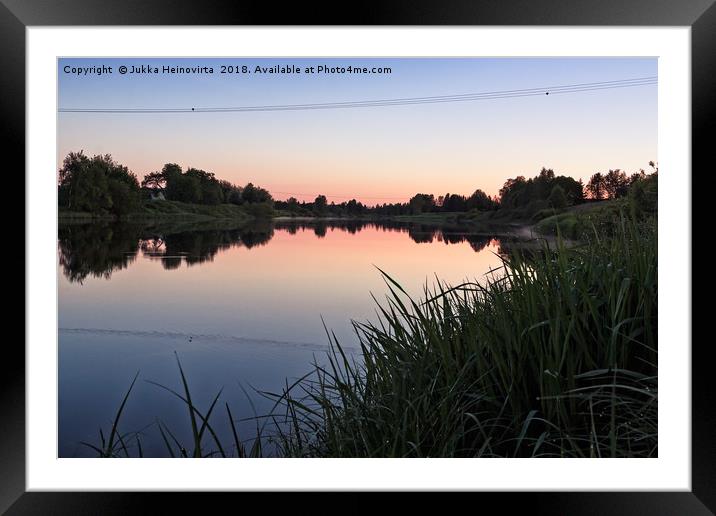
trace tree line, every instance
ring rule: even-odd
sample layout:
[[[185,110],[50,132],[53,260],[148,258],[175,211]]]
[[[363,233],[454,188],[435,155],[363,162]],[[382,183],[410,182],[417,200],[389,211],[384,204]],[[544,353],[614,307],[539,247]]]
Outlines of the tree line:
[[[590,180],[585,187],[585,192],[590,198],[595,200],[610,199],[615,199],[627,195],[631,186],[640,181],[642,181],[649,175],[642,169],[638,172],[628,175],[623,171],[619,169],[611,170],[604,174],[598,172],[591,176]],[[658,168],[654,161],[650,161],[649,164],[654,174],[658,173]]]
[[[275,205],[277,209],[284,210],[296,215],[315,216],[339,216],[382,215],[386,216],[397,215],[415,215],[425,213],[458,212],[465,212],[474,210],[483,211],[494,210],[498,208],[499,204],[498,200],[489,196],[479,189],[469,196],[448,193],[437,197],[432,194],[417,193],[406,203],[378,204],[370,207],[355,199],[338,203],[333,202],[329,204],[325,195],[318,195],[313,202],[299,201],[293,196],[286,201],[276,201]]]
[[[595,173],[586,184],[571,177],[556,174],[552,169],[542,168],[537,176],[529,179],[524,176],[507,179],[497,195],[492,197],[478,189],[468,196],[448,193],[439,196],[423,193],[416,194],[406,202],[377,204],[371,208],[354,199],[338,203],[328,203],[325,195],[318,195],[313,202],[299,201],[293,196],[286,201],[275,201],[276,208],[300,216],[334,216],[338,217],[368,215],[388,216],[415,215],[430,213],[500,212],[510,212],[519,216],[532,217],[541,213],[547,215],[567,207],[591,201],[615,199],[626,196],[633,184],[648,177],[644,170],[629,175],[618,169],[603,173]],[[657,170],[655,162],[648,162],[656,174]]]
[[[552,169],[542,168],[537,176],[530,178],[521,175],[506,180],[497,196],[491,197],[479,188],[468,196],[451,193],[440,195],[417,193],[406,202],[377,204],[370,207],[355,199],[338,203],[328,201],[326,195],[318,195],[312,202],[298,201],[294,196],[284,201],[274,200],[270,192],[250,182],[243,186],[216,178],[214,173],[191,167],[184,171],[178,164],[166,163],[161,170],[147,173],[141,182],[128,168],[114,161],[110,155],[87,156],[81,151],[68,153],[59,172],[58,199],[60,206],[75,211],[122,216],[138,210],[143,201],[161,199],[195,204],[214,205],[225,204],[248,205],[252,213],[270,216],[274,208],[293,215],[322,217],[331,216],[335,217],[416,215],[430,213],[507,212],[517,216],[532,218],[587,201],[616,199],[627,195],[631,186],[649,176],[644,170],[630,175],[619,169],[594,173],[586,184],[571,177],[556,174]],[[655,175],[658,171],[656,163],[649,162]]]
[[[220,180],[216,178],[214,173],[194,168],[188,168],[184,173],[178,164],[165,164],[161,171],[148,173],[140,185],[153,195],[159,192],[168,200],[197,204],[216,205],[224,203],[239,205],[251,203],[273,203],[273,198],[267,190],[249,183],[244,186],[239,186],[225,180]]]
[[[190,167],[185,171],[177,164],[165,164],[161,170],[148,173],[140,183],[136,175],[117,162],[109,154],[88,157],[82,151],[68,153],[58,174],[58,206],[74,211],[122,216],[139,210],[143,201],[160,198],[168,200],[194,204],[215,205],[224,204],[251,205],[253,212],[261,212],[255,208],[265,207],[268,214],[272,211],[274,200],[267,190],[251,183],[241,186],[216,178],[214,173]]]

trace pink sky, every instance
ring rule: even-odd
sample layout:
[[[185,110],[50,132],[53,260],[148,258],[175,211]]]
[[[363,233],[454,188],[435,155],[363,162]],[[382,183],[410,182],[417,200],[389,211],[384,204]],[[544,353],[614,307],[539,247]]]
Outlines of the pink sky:
[[[416,193],[455,193],[467,195],[479,188],[494,196],[507,178],[519,175],[535,176],[543,166],[585,181],[595,172],[618,168],[631,172],[648,167],[649,160],[657,161],[657,87],[653,85],[542,97],[507,98],[484,101],[332,110],[234,113],[114,114],[59,113],[57,167],[68,152],[83,149],[86,154],[109,153],[141,178],[169,162],[214,172],[217,177],[241,184],[252,182],[270,190],[278,200],[292,196],[309,201],[321,193],[337,203],[354,197],[368,204],[404,201]],[[61,107],[115,108],[253,105],[351,101],[503,90],[624,79],[657,75],[656,59],[608,58],[532,59],[344,59],[391,66],[393,74],[372,77],[250,77],[239,80],[222,77],[77,77],[60,74],[59,101]],[[65,64],[87,64],[87,60],[60,60],[60,71]],[[316,60],[278,59],[306,64]],[[272,59],[256,59],[265,65]]]

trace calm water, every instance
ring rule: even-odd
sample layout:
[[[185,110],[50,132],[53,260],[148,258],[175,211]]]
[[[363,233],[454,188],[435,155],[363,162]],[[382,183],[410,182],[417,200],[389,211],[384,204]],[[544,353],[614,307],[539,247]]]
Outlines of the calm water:
[[[197,404],[204,411],[223,385],[222,400],[228,402],[236,419],[253,416],[252,402],[258,413],[265,413],[272,405],[252,389],[276,391],[289,380],[307,373],[313,360],[322,361],[328,342],[322,320],[344,346],[355,349],[356,341],[350,321],[376,320],[374,296],[383,301],[387,289],[376,267],[387,272],[417,297],[426,283],[433,284],[436,276],[451,284],[478,279],[499,264],[500,241],[492,235],[471,233],[459,228],[437,228],[411,224],[342,222],[319,223],[269,222],[239,229],[218,225],[143,226],[124,224],[79,224],[59,226],[59,456],[88,456],[94,453],[78,441],[99,442],[99,426],[107,432],[120,400],[138,369],[141,374],[122,417],[121,432],[143,430],[142,446],[146,455],[165,453],[155,422],[158,417],[182,440],[190,442],[185,406],[171,394],[143,380],[151,380],[179,390],[180,380],[173,352],[179,353]],[[243,437],[250,437],[256,424],[250,421],[238,425]],[[224,404],[216,416],[221,430],[226,420]],[[249,392],[251,404],[239,384]]]

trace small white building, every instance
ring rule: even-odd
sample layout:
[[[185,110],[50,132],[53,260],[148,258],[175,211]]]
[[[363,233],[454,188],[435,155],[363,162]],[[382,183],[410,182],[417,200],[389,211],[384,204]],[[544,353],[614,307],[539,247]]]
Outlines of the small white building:
[[[165,200],[165,196],[164,195],[163,190],[154,190],[150,192],[150,200],[154,201],[159,200]]]

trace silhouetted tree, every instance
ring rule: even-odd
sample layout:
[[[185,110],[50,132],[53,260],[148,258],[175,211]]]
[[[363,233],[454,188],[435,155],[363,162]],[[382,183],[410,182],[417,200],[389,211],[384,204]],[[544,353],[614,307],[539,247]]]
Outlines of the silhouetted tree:
[[[364,213],[366,208],[363,204],[355,199],[351,199],[351,200],[345,203],[341,203],[341,207],[345,209],[345,214],[350,215],[360,215]]]
[[[591,199],[599,200],[605,198],[606,194],[606,187],[604,177],[601,173],[597,172],[591,176],[585,188]]]
[[[447,193],[444,199],[442,208],[444,212],[462,212],[467,210],[467,203],[465,197],[460,195]]]
[[[467,198],[466,202],[466,206],[467,210],[473,210],[486,211],[495,209],[497,207],[495,202],[483,191],[478,188],[471,196]]]
[[[202,203],[202,190],[199,178],[182,174],[173,178],[168,182],[167,191],[168,199],[188,203]]]
[[[531,215],[542,209],[546,208],[549,204],[549,198],[555,186],[559,186],[563,191],[565,199],[565,205],[577,204],[583,201],[583,188],[581,183],[571,177],[556,175],[552,169],[542,168],[538,176],[527,180],[523,175],[513,179],[508,179],[500,190],[500,209],[522,209],[525,215]]]
[[[430,194],[419,193],[412,197],[409,201],[410,212],[413,214],[418,214],[426,212],[430,212],[434,210],[436,206],[436,202],[434,196]]]
[[[546,181],[551,181],[555,176],[554,170],[543,167],[540,172],[538,179]]]
[[[152,172],[144,176],[144,180],[142,181],[141,186],[152,190],[163,190],[166,186],[166,180],[165,176],[163,172]]]
[[[82,211],[98,214],[105,214],[109,213],[121,216],[136,209],[140,199],[140,187],[135,175],[125,167],[114,161],[110,155],[99,155],[89,158],[81,151],[77,153],[71,152],[63,161],[63,165],[59,172],[58,202],[63,206],[73,210]]]
[[[614,199],[621,197],[627,194],[629,185],[629,179],[623,171],[618,169],[614,170],[610,170],[604,177],[604,187],[606,191],[607,198]]]
[[[513,208],[523,204],[521,200],[522,195],[527,186],[527,181],[524,176],[517,176],[515,179],[508,178],[503,185],[499,192],[500,202],[501,207],[506,208]]]
[[[255,186],[251,183],[248,183],[244,188],[242,194],[243,201],[247,203],[259,203],[264,202],[269,203],[273,202],[273,198],[268,191],[262,188]]]
[[[195,179],[199,186],[200,193],[196,202],[209,205],[216,205],[223,202],[223,198],[221,186],[213,173],[198,169],[190,168],[185,172],[184,177],[193,180]]]
[[[318,195],[315,199],[313,205],[313,209],[314,213],[318,216],[322,216],[326,214],[327,208],[327,198],[323,195]]]

